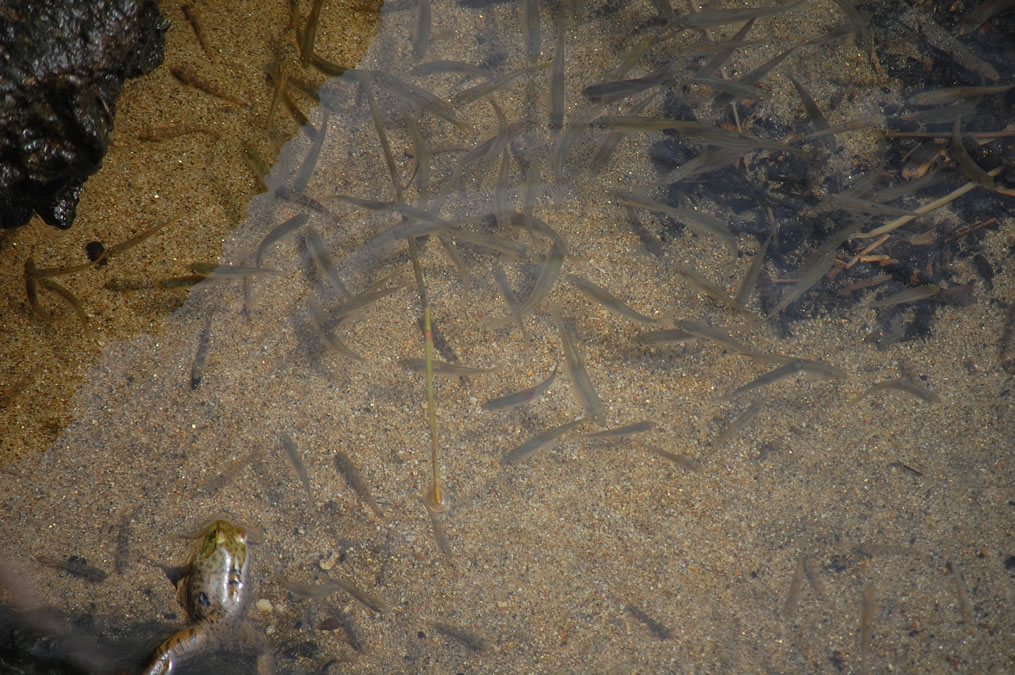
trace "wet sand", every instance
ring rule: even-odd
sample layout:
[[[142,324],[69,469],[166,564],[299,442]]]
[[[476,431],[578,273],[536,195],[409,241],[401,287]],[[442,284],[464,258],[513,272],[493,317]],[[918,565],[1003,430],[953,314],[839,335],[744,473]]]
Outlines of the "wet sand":
[[[273,87],[264,72],[274,62],[283,63],[291,75],[317,87],[326,77],[312,68],[301,68],[286,4],[253,1],[230,3],[229,7],[199,4],[196,12],[209,49],[206,53],[178,3],[162,8],[170,23],[164,65],[143,78],[128,81],[117,104],[115,126],[102,169],[87,181],[74,226],[66,232],[47,226],[37,218],[26,228],[0,233],[0,243],[6,262],[0,273],[4,312],[4,339],[0,345],[0,462],[43,452],[70,421],[69,408],[77,388],[106,344],[145,333],[160,334],[162,321],[185,301],[188,289],[158,289],[158,281],[188,274],[191,263],[217,261],[224,238],[244,219],[250,198],[260,190],[243,148],[250,147],[270,164],[282,143],[300,130],[284,105],[280,105],[267,129]],[[68,305],[53,294],[43,294],[43,306],[56,316],[46,323],[33,316],[25,295],[24,263],[30,256],[40,269],[86,263],[85,245],[93,240],[112,246],[165,222],[171,224],[151,239],[119,256],[107,266],[55,279],[79,297],[95,338],[89,338]],[[364,2],[349,10],[325,15],[318,51],[334,62],[353,65],[360,59],[377,24],[377,3]],[[240,104],[180,82],[172,70],[194,72],[198,80]],[[314,101],[296,92],[292,98],[304,111],[314,108]]]
[[[73,615],[88,612],[113,635],[128,625],[156,621],[155,642],[183,618],[171,586],[155,563],[180,564],[191,545],[178,539],[221,511],[261,533],[253,550],[258,607],[250,621],[267,634],[280,669],[315,671],[330,663],[357,672],[420,670],[584,670],[827,671],[839,669],[1004,670],[1012,656],[1011,578],[1004,565],[1012,549],[1011,385],[998,345],[1015,281],[999,273],[972,305],[939,308],[930,337],[876,348],[881,325],[870,298],[787,324],[746,320],[688,286],[675,264],[691,265],[724,289],[736,289],[759,247],[755,236],[740,234],[736,261],[722,245],[640,213],[662,252],[653,256],[631,230],[612,190],[647,192],[657,176],[647,156],[656,134],[626,137],[603,176],[587,170],[603,131],[583,136],[556,182],[549,162],[555,138],[546,128],[546,76],[540,74],[496,95],[509,121],[532,122],[509,143],[508,204],[522,206],[525,163],[538,162],[543,177],[534,213],[568,242],[561,281],[518,331],[492,280],[490,252],[459,244],[471,276],[464,280],[432,237],[421,257],[436,324],[462,365],[499,368],[494,374],[436,382],[441,463],[453,508],[440,517],[453,553],[441,554],[420,498],[430,472],[423,379],[397,362],[422,356],[418,301],[404,244],[367,242],[401,220],[392,213],[368,213],[334,195],[393,201],[394,193],[365,101],[353,83],[332,83],[335,103],[320,160],[305,192],[340,217],[310,216],[353,294],[384,278],[400,289],[345,321],[334,332],[363,362],[327,351],[309,316],[310,297],[334,305],[339,293],[310,261],[298,234],[269,247],[263,265],[280,272],[255,280],[247,312],[241,283],[215,280],[198,286],[158,332],[108,343],[74,399],[70,423],[47,452],[5,465],[12,488],[3,509],[20,515],[4,536],[10,551],[61,558],[74,553],[112,574],[98,585],[21,563],[43,599]],[[728,394],[776,365],[704,341],[647,348],[634,339],[648,328],[606,312],[565,280],[568,273],[584,276],[665,325],[687,318],[725,327],[759,354],[786,354],[830,363],[846,372],[842,381],[796,377],[732,397]],[[574,434],[510,467],[500,458],[536,433],[586,414],[565,373],[535,402],[508,411],[485,411],[482,402],[541,382],[564,359],[548,305],[558,304],[606,410],[602,423],[584,422],[583,433],[651,419],[657,429],[628,439],[595,442]],[[647,5],[567,24],[566,120],[576,119],[583,87],[602,80],[651,24],[654,11]],[[524,64],[517,7],[510,3],[475,9],[435,7],[430,59]],[[860,88],[829,116],[833,125],[906,98],[848,40],[800,50],[791,63],[822,103],[846,80]],[[392,73],[447,98],[464,87],[462,77],[411,78],[413,10],[386,12],[380,33],[360,67]],[[455,110],[462,128],[424,114],[425,135],[434,150],[435,195],[465,150],[497,133],[496,117],[486,102]],[[832,2],[757,22],[762,46],[734,58],[731,72],[744,73],[778,53],[776,46],[825,31],[841,18]],[[225,239],[222,262],[246,265],[265,234],[303,207],[262,194],[250,203],[245,222]],[[499,156],[452,187],[440,216],[454,221],[493,213]],[[320,581],[324,570],[384,599],[389,610],[378,615],[344,594],[300,601],[276,580]],[[377,86],[398,176],[406,184],[415,169],[400,98]],[[772,77],[756,119],[800,120],[799,100],[784,77]],[[829,172],[871,161],[876,133],[840,136],[844,149],[824,165]],[[378,519],[335,469],[336,450],[358,464],[383,512]],[[933,405],[894,391],[855,401],[872,384],[898,378],[920,382],[942,398]],[[285,147],[268,186],[291,185],[310,145],[302,135]],[[1011,213],[983,239],[982,253],[1000,267],[1011,244]],[[510,281],[521,298],[533,287],[539,265],[504,259]],[[757,418],[726,444],[715,444],[731,420],[754,400],[764,404]],[[309,498],[279,440],[291,435],[310,474]],[[436,621],[474,632],[486,642],[478,652],[433,628]],[[547,253],[549,238],[472,226]],[[557,24],[543,12],[542,62],[553,57]],[[684,93],[695,111],[706,116],[714,93],[694,86]],[[194,356],[205,332],[209,349],[200,384],[192,387]],[[702,200],[698,209],[735,223],[730,207]],[[696,473],[659,456],[652,447],[699,463]],[[969,259],[960,259],[961,278],[975,278]],[[191,261],[196,253],[180,251],[165,258]],[[970,604],[956,590],[957,571]],[[126,551],[116,543],[126,527]]]

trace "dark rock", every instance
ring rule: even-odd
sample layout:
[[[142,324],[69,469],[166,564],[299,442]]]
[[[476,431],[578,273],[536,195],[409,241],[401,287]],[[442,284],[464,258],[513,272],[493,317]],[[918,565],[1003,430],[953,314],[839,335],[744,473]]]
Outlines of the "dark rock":
[[[101,166],[113,124],[115,105],[125,79],[141,75],[161,64],[164,54],[164,34],[168,27],[156,0],[62,0],[53,3],[34,0],[9,0],[0,4],[0,226],[7,228],[27,224],[35,210],[47,223],[63,228],[71,227],[83,182]]]

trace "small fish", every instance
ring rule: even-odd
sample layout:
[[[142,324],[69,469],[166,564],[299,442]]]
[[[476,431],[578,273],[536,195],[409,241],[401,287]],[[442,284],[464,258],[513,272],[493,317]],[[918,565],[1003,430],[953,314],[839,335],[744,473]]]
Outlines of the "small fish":
[[[858,131],[872,127],[878,127],[883,126],[885,120],[883,116],[875,115],[865,118],[851,120],[822,131],[817,131],[804,136],[804,140],[812,140],[823,137],[848,132]]]
[[[331,61],[325,59],[315,52],[310,57],[310,63],[321,72],[331,77],[341,77],[346,74],[352,69],[341,66]]]
[[[443,60],[439,60],[420,64],[415,66],[410,70],[410,74],[419,77],[423,77],[442,74],[462,74],[480,78],[486,80],[491,78],[491,72],[486,68],[459,61]]]
[[[346,455],[340,451],[335,450],[335,461],[336,467],[339,472],[360,498],[371,510],[379,519],[383,518],[382,512],[373,496],[368,484],[352,460]]]
[[[605,289],[577,275],[568,275],[569,281],[585,295],[592,300],[602,305],[607,309],[621,316],[645,323],[655,323],[659,321],[636,311]]]
[[[644,447],[655,455],[674,463],[682,469],[688,472],[697,474],[702,472],[702,463],[687,456],[674,454],[651,445],[645,445]]]
[[[494,280],[512,315],[512,317],[522,333],[523,338],[527,339],[523,318],[520,311],[520,304],[511,287],[504,270],[498,259],[493,265],[492,270],[494,274]]]
[[[421,108],[426,111],[457,126],[459,123],[453,109],[449,105],[433,94],[421,88],[404,81],[388,73],[381,71],[369,71],[377,82],[415,107]]]
[[[297,596],[312,599],[320,599],[337,592],[344,591],[348,593],[370,609],[378,613],[386,612],[386,604],[381,600],[365,592],[349,582],[328,576],[321,584],[309,584],[297,582],[283,577],[278,577],[277,581],[289,592]]]
[[[990,95],[1004,93],[1015,87],[1015,84],[1006,84],[1004,85],[957,87],[935,89],[917,93],[907,99],[907,105],[916,106],[929,106],[950,104],[959,101],[977,98]]]
[[[970,601],[966,585],[958,568],[953,562],[947,561],[946,566],[952,576],[963,621],[967,626],[972,626],[974,622],[974,615],[972,603]]]
[[[439,375],[449,377],[465,377],[483,375],[498,372],[500,367],[488,368],[480,368],[470,367],[438,361],[432,361],[432,371],[434,375]],[[415,358],[405,358],[398,361],[399,364],[411,371],[419,373],[425,372],[425,359]]]
[[[238,97],[234,96],[223,90],[199,74],[197,70],[187,65],[176,65],[170,67],[170,73],[181,83],[228,102],[236,105],[243,106],[248,105],[248,102]]]
[[[62,560],[41,555],[36,557],[36,560],[42,564],[52,568],[61,570],[92,583],[98,583],[104,581],[109,575],[105,572],[87,564],[87,560],[78,556],[74,555],[69,556],[66,560]]]
[[[722,289],[711,282],[701,274],[692,268],[675,262],[672,267],[674,271],[698,290],[731,309],[751,318],[756,317],[752,312],[732,298]]]
[[[499,227],[505,230],[507,222],[509,185],[510,155],[506,145],[501,154],[501,159],[494,196],[495,208],[495,217]]]
[[[364,650],[364,644],[356,627],[351,617],[341,612],[336,611],[331,613],[323,620],[317,624],[316,629],[323,631],[332,631],[337,630],[341,632],[341,636],[354,651],[362,653]]]
[[[532,162],[529,166],[525,173],[525,180],[523,204],[520,223],[525,231],[531,233],[534,231],[533,220],[533,212],[538,195],[540,186],[540,169],[538,163]]]
[[[270,132],[281,97],[286,90],[288,79],[288,72],[284,67],[280,67],[278,63],[274,63],[266,72],[273,83],[272,94],[269,106],[267,118],[264,124],[264,128]]]
[[[703,131],[710,128],[700,122],[650,116],[636,115],[602,115],[593,122],[595,126],[631,132],[651,132],[672,130],[682,134],[688,134],[695,131]]]
[[[976,30],[984,23],[996,14],[1011,8],[1015,5],[1015,0],[983,0],[980,4],[975,7],[970,9],[962,18],[959,24],[959,32],[963,35],[967,34]]]
[[[768,314],[769,318],[776,316],[789,305],[794,302],[808,290],[820,281],[831,268],[837,255],[838,248],[854,233],[860,228],[862,223],[859,219],[855,219],[842,228],[808,256],[801,265],[798,280],[794,285],[785,291],[780,301]]]
[[[641,344],[654,345],[661,345],[674,344],[692,341],[698,339],[698,337],[679,329],[666,329],[664,330],[650,331],[638,334],[635,338],[635,341]]]
[[[351,583],[339,578],[328,577],[328,580],[344,591],[348,593],[364,605],[378,614],[382,614],[387,611],[387,605],[383,600],[364,591]]]
[[[731,398],[738,395],[773,383],[801,372],[817,375],[828,378],[841,379],[845,378],[845,373],[840,369],[830,365],[804,359],[793,359],[780,366],[760,376],[730,393],[726,398]]]
[[[870,42],[870,28],[867,23],[862,18],[856,8],[852,0],[834,0],[843,12],[852,28],[858,44],[862,47],[866,47]]]
[[[590,101],[605,105],[614,103],[657,87],[664,86],[675,80],[675,74],[672,66],[668,65],[643,77],[603,82],[585,87],[582,92]],[[638,123],[632,130],[662,130],[658,128],[646,128]],[[626,128],[621,126],[613,128]]]
[[[798,560],[790,584],[786,599],[783,606],[782,613],[783,617],[789,619],[795,615],[803,580],[805,570],[804,559],[802,555]]]
[[[300,47],[301,61],[304,66],[308,65],[314,52],[315,39],[319,24],[321,11],[323,4],[323,0],[314,0],[303,33],[302,40],[300,40]]]
[[[743,99],[760,100],[765,93],[757,87],[732,80],[727,80],[716,77],[699,75],[691,80],[692,84],[707,86],[716,91],[732,96]]]
[[[715,442],[714,447],[718,448],[724,445],[741,432],[758,415],[762,408],[762,404],[756,401],[749,406],[732,420],[726,430],[722,432]]]
[[[522,27],[527,57],[530,62],[536,61],[539,57],[541,40],[540,19],[538,0],[522,0]]]
[[[797,92],[801,100],[808,117],[816,131],[822,131],[830,128],[829,124],[821,112],[812,96],[792,74],[788,72],[782,73],[790,80]]]
[[[426,509],[430,519],[431,530],[439,549],[448,561],[453,563],[454,557],[450,539],[441,521],[441,515],[429,507]],[[427,503],[426,498],[422,499],[425,507]]]
[[[820,577],[821,570],[817,563],[813,558],[804,556],[804,569],[811,586],[819,600],[825,600],[827,595]]]
[[[871,303],[871,307],[882,308],[929,299],[941,293],[941,288],[935,284],[926,284],[919,286],[906,289]]]
[[[752,29],[757,17],[748,20],[740,30],[724,45],[720,47],[698,72],[699,77],[704,76],[711,76],[718,72],[726,63],[739,47],[743,46],[747,33]]]
[[[558,366],[555,365],[553,370],[549,376],[542,382],[530,388],[514,393],[502,396],[488,401],[481,406],[486,410],[497,410],[510,408],[533,401],[538,398],[549,389],[556,377],[558,372]]]
[[[710,27],[742,22],[748,20],[771,16],[793,10],[806,3],[802,1],[780,6],[727,9],[714,9],[688,13],[681,17],[681,22],[684,26],[697,28]]]
[[[624,133],[620,131],[610,131],[603,139],[600,143],[593,160],[592,171],[594,175],[599,175],[609,164],[611,158],[619,144],[624,139]],[[654,100],[658,92],[653,92],[633,107],[630,112],[632,114],[639,114],[650,102]]]
[[[989,189],[993,189],[995,184],[993,176],[976,163],[963,142],[961,130],[961,115],[954,120],[951,151],[964,174],[971,180]]]
[[[841,193],[829,193],[817,208],[820,212],[835,209],[846,209],[874,215],[895,216],[904,216],[919,217],[919,213],[872,200]]]
[[[333,319],[329,318],[315,297],[311,296],[308,301],[308,307],[312,321],[326,347],[333,352],[339,353],[359,362],[366,361],[363,357],[351,350],[335,335],[331,331],[337,323],[333,323]]]
[[[714,147],[708,147],[690,160],[668,172],[660,176],[658,185],[668,184],[685,180],[697,175],[723,168],[743,157],[749,150],[742,148],[725,149]]]
[[[430,147],[423,135],[418,123],[411,115],[406,114],[402,117],[406,123],[412,143],[414,157],[416,164],[415,181],[421,205],[425,208],[428,197],[430,181],[431,158]]]
[[[745,307],[756,288],[758,279],[763,268],[767,251],[776,231],[776,227],[772,226],[768,234],[754,258],[748,271],[733,301]]]
[[[320,130],[316,132],[295,180],[292,186],[292,192],[296,194],[303,194],[316,167],[329,125],[330,109],[324,105]],[[306,124],[300,126],[306,129]]]
[[[754,352],[749,347],[729,336],[726,332],[704,323],[690,320],[680,320],[677,325],[679,329],[691,335],[725,345],[737,353],[748,354]]]
[[[432,622],[431,625],[435,631],[459,643],[471,652],[478,653],[485,651],[488,647],[487,641],[479,635],[470,631],[444,623],[438,622]]]
[[[438,328],[436,324],[432,323],[430,333],[430,337],[432,340],[433,346],[441,356],[447,363],[457,363],[459,360],[457,354],[443,334]],[[420,331],[421,336],[426,339],[425,317],[421,316],[417,318],[417,325]]]
[[[561,240],[554,239],[550,249],[540,270],[532,290],[529,296],[519,309],[519,313],[523,316],[532,312],[552,291],[559,277],[567,251],[566,247]]]
[[[267,253],[269,247],[278,242],[307,223],[311,217],[305,213],[300,213],[272,227],[258,246],[254,258],[254,266],[259,268],[264,260],[264,254]]]
[[[329,329],[334,327],[343,318],[352,315],[362,309],[404,288],[403,283],[388,287],[383,287],[389,279],[384,279],[361,292],[350,296],[340,302],[329,311],[329,319],[326,325]]]
[[[452,99],[453,104],[457,106],[465,106],[494,93],[508,86],[520,77],[545,69],[548,65],[544,63],[526,67],[510,72],[502,76],[473,86],[456,94]]]
[[[416,28],[413,38],[413,59],[418,62],[424,57],[429,46],[431,29],[431,5],[430,0],[418,0],[418,11]]]
[[[904,463],[897,461],[892,461],[886,467],[900,470],[916,477],[923,477],[924,473]]]
[[[343,297],[348,298],[351,294],[339,276],[337,268],[321,237],[314,228],[308,228],[304,234],[307,247],[313,260],[316,265]]]
[[[206,280],[207,276],[198,274],[199,275],[188,275],[161,280],[158,283],[159,287],[167,289],[176,288],[185,288],[194,286]],[[136,286],[138,287],[129,288],[126,290],[137,290],[148,286]]]
[[[51,319],[51,314],[38,302],[37,278],[37,268],[34,263],[33,259],[30,257],[26,259],[24,270],[24,277],[26,289],[26,294],[31,308],[36,317],[44,321]]]
[[[372,82],[370,78],[364,78],[360,83],[363,92],[367,100],[371,115],[382,151],[383,158],[388,169],[395,193],[396,202],[402,202],[403,198],[401,183],[397,167],[394,161],[389,140],[381,117]]]
[[[509,465],[519,462],[533,453],[545,447],[550,446],[561,436],[571,429],[584,422],[586,418],[581,418],[562,425],[544,430],[508,452],[500,460],[502,465]]]
[[[278,270],[264,268],[260,267],[228,265],[215,263],[194,263],[189,267],[194,274],[202,275],[211,279],[237,279],[258,274],[280,274]]]
[[[551,129],[557,130],[563,126],[564,110],[564,91],[565,57],[564,27],[563,22],[559,22],[557,29],[557,44],[550,75],[550,105],[549,124]]]
[[[626,205],[641,208],[668,215],[687,226],[699,236],[715,238],[725,245],[736,255],[737,249],[736,238],[729,232],[725,224],[717,218],[704,213],[681,208],[676,208],[634,193],[619,191],[615,194],[619,202]]]
[[[308,496],[312,497],[312,490],[310,480],[308,473],[293,439],[287,433],[281,433],[280,438],[281,442],[297,474],[304,486]]]
[[[530,251],[527,247],[516,241],[479,232],[460,229],[453,233],[455,240],[494,251],[515,260],[528,260]]]
[[[223,487],[236,477],[258,457],[259,450],[255,448],[246,454],[235,458],[226,463],[220,472],[206,481],[201,487],[200,490],[210,496],[214,495]]]
[[[441,248],[454,266],[455,270],[462,279],[463,283],[468,283],[472,276],[469,270],[469,265],[465,261],[454,242],[449,238],[447,232],[442,232],[437,234],[437,242],[441,243]]]
[[[272,227],[258,246],[254,256],[254,266],[259,268],[264,261],[264,256],[269,247],[306,224],[311,216],[305,213],[300,213]],[[251,277],[244,276],[244,312],[250,316],[253,289],[251,285]]]
[[[179,222],[179,218],[172,221],[167,221],[143,231],[135,236],[106,248],[104,252],[94,261],[95,266],[102,263],[141,243],[170,225]]]
[[[582,437],[586,439],[603,440],[601,439],[611,439],[641,433],[652,431],[657,425],[651,421],[646,420],[642,421],[611,429],[585,434]]]
[[[585,366],[584,360],[576,348],[557,309],[552,307],[551,314],[561,339],[565,360],[565,367],[580,402],[591,419],[601,419],[605,413],[604,407],[592,383]]]
[[[82,325],[86,336],[91,339],[93,336],[85,311],[76,296],[68,289],[52,279],[46,277],[39,279],[39,284],[44,288],[60,296],[63,300],[69,304]]]
[[[198,339],[198,345],[191,371],[190,386],[192,390],[196,389],[202,383],[203,375],[211,340],[211,323],[210,318],[206,318],[204,326]]]
[[[948,145],[938,140],[930,140],[922,143],[909,152],[903,159],[903,164],[900,176],[910,182],[904,183],[897,188],[885,190],[878,193],[877,200],[884,202],[888,202],[926,187],[937,178],[931,170],[940,158],[947,155]]]
[[[907,393],[929,404],[934,404],[940,402],[941,397],[928,389],[912,382],[897,379],[886,381],[873,385],[856,398],[852,403],[855,403],[877,392],[889,390],[895,390]]]
[[[778,54],[767,62],[747,73],[738,79],[738,82],[744,85],[753,85],[765,78],[784,60],[794,53],[801,45],[795,45]],[[730,103],[733,99],[730,95],[724,94],[717,97],[713,105],[718,109]],[[786,151],[795,152],[800,152],[789,149]]]
[[[280,576],[276,579],[278,583],[290,593],[300,598],[317,599],[322,599],[343,589],[331,580],[319,584],[311,584],[294,581],[285,577]]]
[[[196,7],[188,2],[181,4],[181,9],[184,13],[185,17],[192,27],[199,44],[206,55],[210,58],[214,57],[213,51],[204,33],[199,13]]]

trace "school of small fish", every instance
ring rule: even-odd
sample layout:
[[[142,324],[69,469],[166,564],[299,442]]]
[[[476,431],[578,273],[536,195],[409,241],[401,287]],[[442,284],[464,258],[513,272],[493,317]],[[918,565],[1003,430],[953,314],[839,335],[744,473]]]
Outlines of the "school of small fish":
[[[524,429],[521,437],[475,451],[497,454],[498,471],[515,478],[536,462],[553,461],[553,449],[568,443],[631,448],[671,462],[689,475],[702,476],[720,451],[765,417],[767,405],[781,405],[813,387],[851,387],[858,391],[850,405],[898,391],[930,406],[947,395],[892,372],[850,383],[853,372],[833,354],[774,353],[752,345],[771,342],[784,313],[801,299],[826,293],[825,280],[840,272],[868,238],[894,230],[880,219],[921,217],[918,200],[862,175],[812,208],[815,213],[836,213],[811,250],[800,252],[793,278],[773,282],[767,254],[781,227],[771,208],[751,207],[764,229],[733,227],[734,215],[669,191],[731,166],[747,171],[760,157],[820,164],[840,135],[871,129],[882,120],[835,118],[792,64],[810,51],[850,44],[867,59],[871,28],[850,0],[837,0],[827,22],[774,51],[751,32],[766,22],[790,20],[807,2],[685,10],[668,2],[616,3],[518,1],[455,12],[488,12],[502,22],[488,49],[455,49],[442,3],[399,3],[389,11],[397,21],[412,13],[410,37],[379,62],[346,69],[317,54],[322,3],[317,0],[297,33],[304,64],[338,75],[319,91],[320,103],[300,141],[289,145],[286,170],[263,176],[274,215],[245,234],[246,256],[226,263],[195,263],[190,272],[219,284],[242,283],[242,312],[253,319],[276,309],[262,300],[268,288],[298,278],[291,322],[297,337],[291,351],[320,371],[352,372],[383,359],[424,390],[424,377],[441,378],[442,391],[488,377],[502,384],[497,395],[476,401],[477,412]],[[737,358],[737,379],[714,398],[726,423],[709,446],[677,453],[659,447],[674,422],[615,407],[610,373],[630,357],[671,367],[675,353]],[[923,91],[908,100],[914,107],[943,108],[957,173],[980,189],[994,189],[996,171],[978,164],[964,142],[963,125],[978,100],[1006,93],[1011,84]],[[615,227],[640,241],[637,254],[619,261],[596,257],[583,226],[582,200],[594,200],[615,217]],[[750,111],[782,76],[789,82],[812,132],[776,134]],[[270,438],[271,450],[312,501],[317,481],[303,462],[310,430]],[[318,600],[342,590],[378,614],[388,610],[386,602],[337,577],[312,585],[284,575],[277,583],[295,597]],[[414,314],[405,333],[375,331],[379,315],[416,313],[425,287],[434,306],[433,345],[441,360],[426,357]],[[372,165],[363,180],[334,185],[322,160],[335,136],[355,137],[355,161]],[[945,289],[934,283],[916,283],[892,292],[870,291],[865,308],[887,313],[938,300]],[[330,464],[378,522],[388,514],[352,454],[333,449]],[[665,140],[696,152],[651,175],[627,170],[617,160]],[[188,381],[194,391],[214,378],[214,317],[206,319]],[[607,21],[636,27],[608,50],[611,62],[587,64],[589,25],[602,35]],[[663,279],[670,297],[650,297],[643,288],[611,286],[611,267],[626,265],[644,277]],[[432,630],[473,653],[489,649],[487,638],[453,624],[430,620]],[[201,487],[212,496],[256,458],[253,451],[218,466]],[[602,325],[625,337],[615,362],[588,359]],[[453,565],[456,546],[443,527],[454,524],[454,506],[445,514],[430,513],[435,545]],[[625,598],[625,613],[658,640],[671,639],[673,629]],[[863,588],[860,663],[870,665],[874,587]],[[34,266],[25,273],[31,307],[40,287],[59,294],[76,308],[76,300]],[[785,617],[795,614],[809,561],[800,557],[782,610]],[[483,331],[484,343],[459,362],[463,330]],[[169,672],[174,645],[160,647],[151,672]],[[743,55],[760,46],[769,56],[761,65],[745,72]],[[527,354],[497,352],[505,336],[521,337]],[[408,260],[418,245],[424,265],[414,290]],[[784,382],[801,376],[821,381],[816,385]]]

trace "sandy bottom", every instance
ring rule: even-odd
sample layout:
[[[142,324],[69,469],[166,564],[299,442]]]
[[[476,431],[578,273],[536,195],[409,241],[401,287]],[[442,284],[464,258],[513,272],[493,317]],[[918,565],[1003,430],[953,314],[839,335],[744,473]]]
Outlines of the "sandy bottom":
[[[192,543],[180,539],[221,513],[257,532],[249,626],[267,636],[278,672],[450,670],[660,671],[1006,670],[1015,656],[1012,577],[1005,564],[1013,551],[1012,383],[999,346],[1015,279],[999,273],[971,305],[939,308],[928,337],[877,348],[885,311],[910,318],[917,305],[875,309],[874,294],[791,323],[744,318],[688,285],[678,266],[690,266],[727,291],[734,292],[759,250],[757,237],[740,234],[737,259],[717,240],[674,229],[642,210],[654,252],[632,230],[614,190],[651,194],[657,175],[647,155],[658,133],[628,135],[601,176],[588,171],[605,130],[583,133],[555,177],[548,71],[539,71],[494,94],[510,127],[505,178],[499,179],[501,155],[481,158],[451,181],[466,151],[498,134],[497,114],[486,101],[451,107],[455,123],[416,110],[382,77],[373,87],[406,203],[419,207],[415,155],[405,117],[416,119],[433,154],[429,205],[442,200],[440,218],[523,247],[519,260],[450,236],[469,271],[464,277],[434,236],[420,249],[435,326],[449,345],[439,358],[495,372],[436,380],[441,468],[453,505],[438,518],[449,550],[442,552],[421,495],[431,480],[424,380],[398,362],[423,355],[419,300],[404,241],[376,235],[413,222],[378,204],[367,210],[335,195],[388,202],[397,200],[363,87],[348,78],[325,88],[331,111],[315,110],[310,123],[328,129],[305,193],[322,209],[269,195],[256,197],[223,245],[222,262],[248,266],[268,233],[291,217],[309,214],[307,226],[268,245],[247,299],[238,280],[205,281],[154,333],[108,342],[74,398],[69,423],[49,449],[5,464],[4,539],[11,577],[39,603],[82,617],[132,666],[186,619],[159,564],[183,564]],[[605,80],[642,37],[664,42],[650,2],[609,13],[596,7],[565,23],[565,120],[582,119],[585,87]],[[450,59],[511,71],[525,65],[519,7],[510,2],[474,9],[435,3],[427,60]],[[849,81],[858,88],[828,116],[834,126],[907,97],[846,39],[797,51],[786,63],[822,105]],[[533,215],[567,241],[562,273],[551,294],[516,327],[490,271],[498,258],[516,295],[524,299],[538,283],[553,237],[493,222],[499,198],[515,213],[525,203],[527,167],[540,167]],[[834,365],[845,378],[794,377],[731,396],[731,392],[780,364],[703,340],[662,347],[639,344],[638,334],[671,326],[683,318],[722,327],[756,353],[790,355]],[[360,66],[408,80],[446,100],[474,83],[459,75],[410,76],[416,10],[394,7]],[[760,19],[749,39],[765,43],[734,54],[730,73],[744,74],[800,39],[825,32],[842,18],[834,2],[814,2],[792,13]],[[363,360],[329,350],[312,318],[313,305],[337,306],[343,294],[308,254],[310,230],[321,238],[351,294],[383,287],[393,292],[350,316],[329,334]],[[558,308],[605,411],[514,465],[501,458],[537,433],[587,416],[587,405],[572,382],[550,307]],[[164,278],[206,255],[183,248],[168,254],[160,240],[107,278]],[[796,93],[785,78],[772,76],[759,85],[768,93],[748,124],[803,119]],[[878,149],[878,131],[839,136],[841,151],[821,161],[828,174],[868,164]],[[297,598],[281,582],[320,583],[328,576],[346,580],[385,604],[376,612],[343,592],[316,599]],[[267,181],[272,190],[295,185],[312,144],[303,133],[286,146]],[[604,287],[656,323],[647,326],[609,313],[574,287],[572,273]],[[1011,210],[982,239],[981,253],[1000,270],[1013,243]],[[515,409],[489,411],[483,402],[542,382],[557,367],[561,373],[543,397]],[[37,564],[33,556],[64,559],[71,554],[110,574],[95,584]],[[379,518],[335,467],[339,451],[358,466],[381,511]],[[919,383],[941,398],[934,404],[891,389],[855,400],[874,384],[897,378]],[[696,85],[679,91],[701,119],[712,121],[714,91]],[[891,235],[898,242],[960,217],[946,208]],[[656,424],[648,433],[599,441],[581,435],[645,420]],[[758,209],[738,214],[712,200],[697,208],[734,225],[758,218]],[[559,24],[543,9],[541,63],[553,60]],[[756,418],[728,440],[719,437],[755,401],[762,405]],[[309,494],[282,445],[291,437],[309,475]],[[652,49],[628,78],[664,65]],[[144,268],[148,256],[176,260],[172,272]],[[969,259],[958,259],[956,278],[977,279]],[[688,49],[703,37],[688,32],[672,43]],[[222,672],[222,663],[197,662],[197,672]],[[604,108],[602,114],[630,114],[628,102]],[[762,288],[781,274],[767,264]],[[712,29],[714,39],[730,39],[734,30]],[[195,356],[206,354],[195,388]],[[35,329],[57,341],[55,324]],[[5,412],[29,406],[28,392]],[[868,217],[866,231],[890,218]],[[642,114],[660,115],[658,98]],[[252,660],[240,640],[228,644]],[[747,307],[760,317],[757,293]]]

